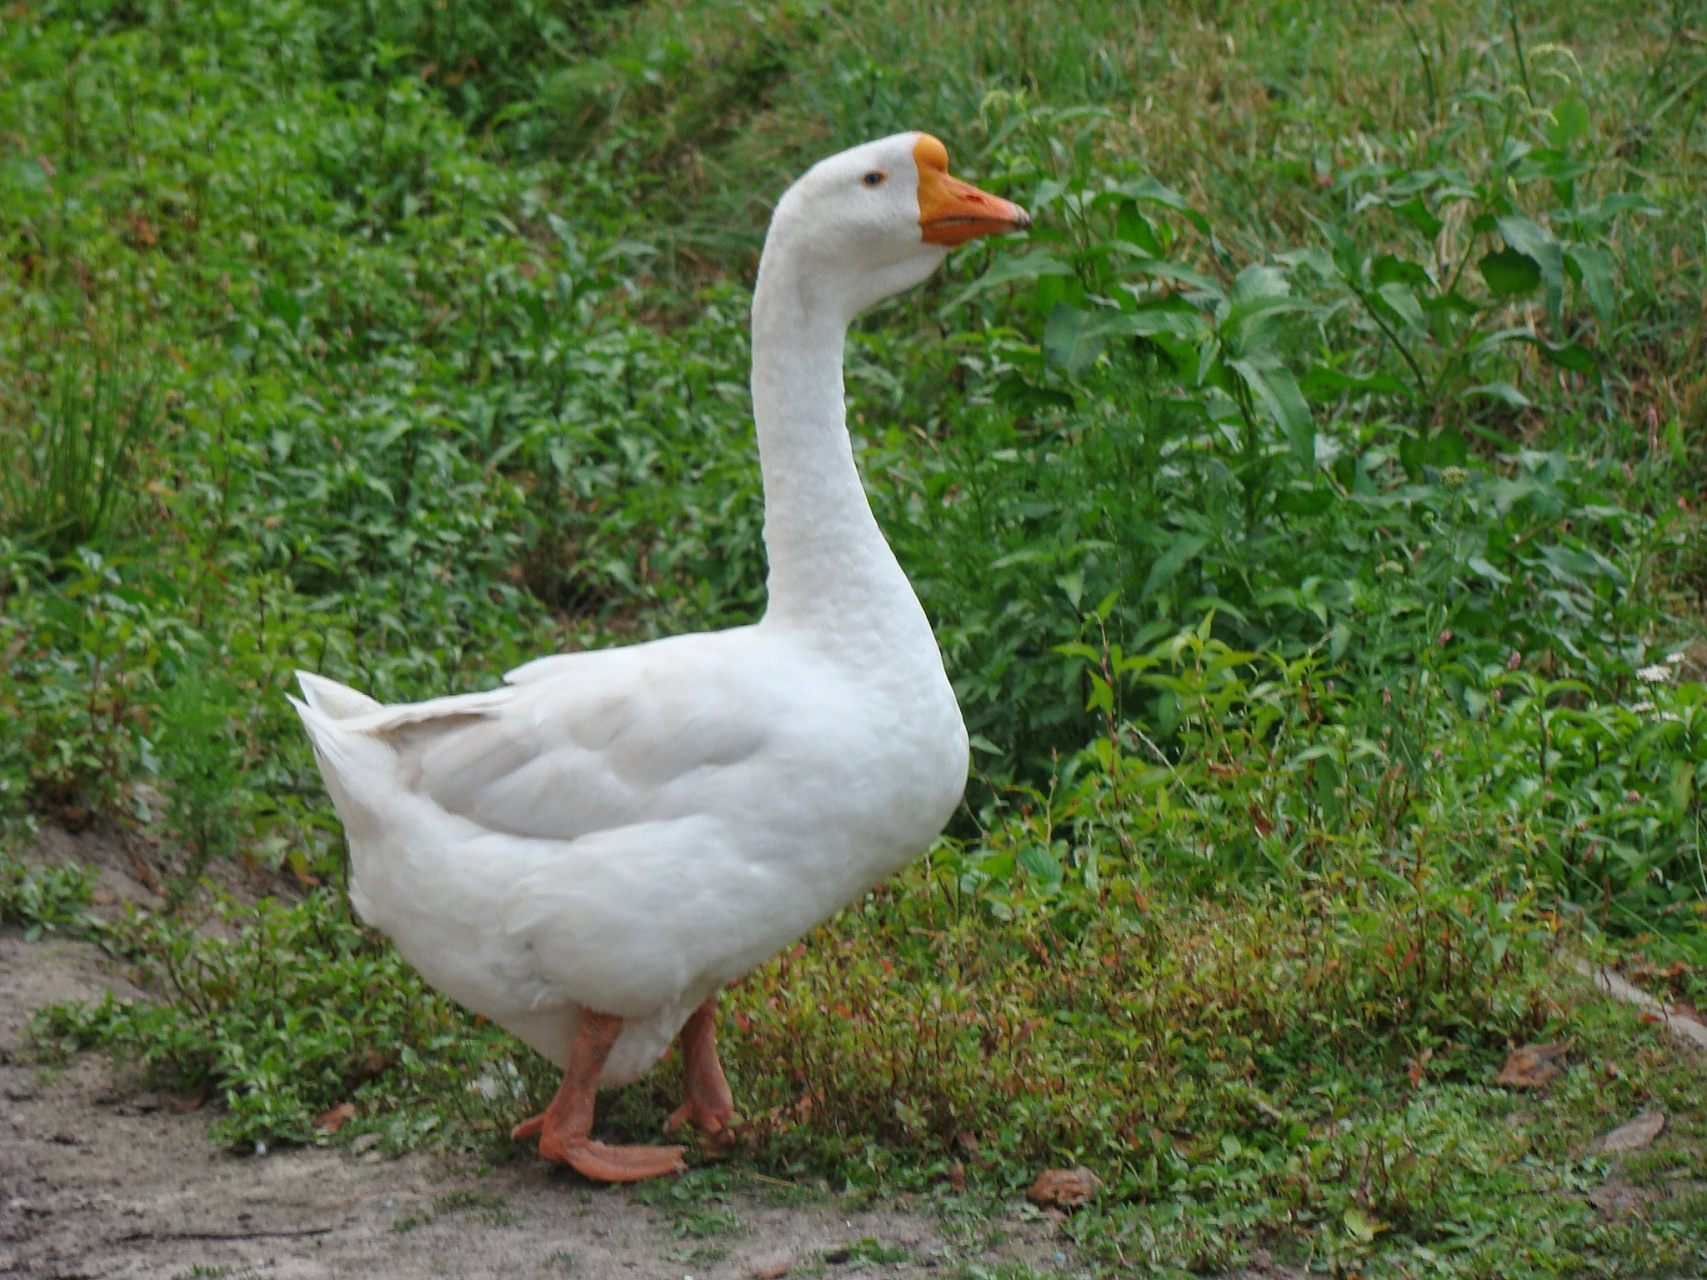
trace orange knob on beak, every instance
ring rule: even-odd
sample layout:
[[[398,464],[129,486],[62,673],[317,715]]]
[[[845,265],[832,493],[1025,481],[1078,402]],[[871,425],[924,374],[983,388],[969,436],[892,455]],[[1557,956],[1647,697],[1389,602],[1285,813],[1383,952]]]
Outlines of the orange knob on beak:
[[[958,246],[985,235],[1025,229],[1031,225],[1030,215],[1017,205],[948,175],[947,149],[935,136],[921,135],[913,150],[919,176],[918,193],[922,239],[928,244]]]

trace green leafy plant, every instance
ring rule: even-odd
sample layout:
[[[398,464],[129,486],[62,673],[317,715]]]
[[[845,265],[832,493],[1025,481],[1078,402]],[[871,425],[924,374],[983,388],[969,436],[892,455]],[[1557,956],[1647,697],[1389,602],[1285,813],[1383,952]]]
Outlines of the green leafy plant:
[[[28,407],[12,402],[0,424],[0,530],[55,557],[99,539],[138,484],[134,470],[138,446],[158,424],[160,416],[151,384],[113,366],[111,354],[81,351],[69,343],[60,364],[51,377],[43,404]]]
[[[74,862],[58,866],[31,866],[9,852],[0,851],[0,921],[23,925],[25,941],[36,941],[43,933],[63,930],[74,936],[99,934],[100,922],[88,911],[96,875]]]
[[[242,807],[246,796],[246,750],[232,740],[236,726],[233,702],[237,690],[205,669],[186,671],[160,695],[152,753],[160,778],[168,788],[166,820],[189,856],[185,867],[168,891],[168,905],[179,907],[213,859],[233,856],[247,824]]]

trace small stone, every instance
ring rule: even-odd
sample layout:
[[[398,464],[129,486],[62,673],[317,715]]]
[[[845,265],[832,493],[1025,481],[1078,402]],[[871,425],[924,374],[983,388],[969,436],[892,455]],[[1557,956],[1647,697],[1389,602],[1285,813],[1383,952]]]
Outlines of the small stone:
[[[1633,1120],[1606,1133],[1589,1145],[1587,1150],[1591,1154],[1620,1154],[1640,1150],[1650,1145],[1665,1129],[1668,1116],[1662,1111],[1650,1110],[1640,1114]]]
[[[752,1280],[779,1280],[788,1275],[791,1269],[791,1261],[786,1258],[772,1260],[755,1265],[751,1273]]]
[[[1102,1186],[1101,1180],[1089,1168],[1047,1170],[1039,1175],[1027,1195],[1028,1200],[1041,1208],[1075,1209],[1091,1201]]]
[[[1562,1072],[1566,1048],[1559,1043],[1519,1048],[1509,1055],[1497,1079],[1497,1083],[1510,1087],[1527,1088],[1543,1088]]]
[[[374,1132],[358,1136],[351,1144],[350,1149],[353,1154],[359,1155],[368,1151],[379,1144],[382,1136]]]

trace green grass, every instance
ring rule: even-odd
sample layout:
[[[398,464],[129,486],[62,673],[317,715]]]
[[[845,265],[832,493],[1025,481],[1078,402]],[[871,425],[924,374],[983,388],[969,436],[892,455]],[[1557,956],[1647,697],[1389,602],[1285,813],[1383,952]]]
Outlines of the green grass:
[[[927,287],[878,309],[849,340],[850,423],[876,512],[934,621],[976,745],[967,805],[931,855],[739,987],[721,1031],[751,1140],[740,1166],[791,1182],[933,1191],[962,1162],[974,1204],[1010,1198],[1045,1164],[1091,1163],[1110,1190],[1070,1227],[1085,1262],[1114,1272],[1231,1266],[1252,1248],[1370,1275],[1686,1274],[1703,1266],[1700,1084],[1632,1017],[1588,1000],[1560,974],[1562,950],[1615,958],[1667,998],[1707,1001],[1701,518],[1707,431],[1703,296],[1707,74],[1699,3],[1014,3],[362,4],[315,0],[202,0],[192,6],[44,4],[0,18],[0,802],[12,839],[72,804],[163,839],[169,910],[107,928],[87,917],[85,877],[4,866],[5,918],[100,939],[160,1003],[56,1008],[37,1022],[43,1044],[135,1052],[165,1085],[220,1095],[219,1141],[317,1141],[312,1118],[346,1099],[392,1149],[435,1140],[511,1155],[506,1126],[552,1087],[542,1062],[433,994],[342,906],[340,835],[283,692],[300,666],[396,699],[481,687],[534,653],[748,621],[763,607],[762,513],[745,387],[747,290],[769,203],[817,155],[901,127],[938,132],[962,171],[1038,213],[1031,237],[962,250]],[[1602,1221],[1583,1197],[1607,1172],[1587,1139],[1657,1099],[1674,1117],[1658,1154],[1625,1169],[1655,1194],[1641,1214]],[[230,859],[322,885],[299,903],[213,906],[198,877]],[[1517,1097],[1491,1080],[1511,1044],[1568,1040],[1571,1071],[1545,1094]],[[605,1103],[613,1133],[654,1135],[675,1086],[669,1067]]]

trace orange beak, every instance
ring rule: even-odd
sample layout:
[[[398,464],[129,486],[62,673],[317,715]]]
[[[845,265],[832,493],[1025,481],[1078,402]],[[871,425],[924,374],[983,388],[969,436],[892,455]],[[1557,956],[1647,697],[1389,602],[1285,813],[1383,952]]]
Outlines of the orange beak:
[[[918,193],[922,238],[925,243],[955,247],[982,236],[1024,229],[1031,225],[1030,215],[1019,206],[948,175],[947,148],[931,135],[921,135],[913,150],[919,176]]]

